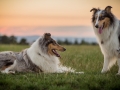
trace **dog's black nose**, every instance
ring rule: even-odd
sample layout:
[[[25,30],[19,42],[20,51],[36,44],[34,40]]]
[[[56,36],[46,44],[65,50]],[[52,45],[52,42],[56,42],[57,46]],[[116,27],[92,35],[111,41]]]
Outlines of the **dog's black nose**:
[[[95,25],[96,28],[98,28],[98,25]]]
[[[66,51],[65,47],[64,50],[65,51]]]

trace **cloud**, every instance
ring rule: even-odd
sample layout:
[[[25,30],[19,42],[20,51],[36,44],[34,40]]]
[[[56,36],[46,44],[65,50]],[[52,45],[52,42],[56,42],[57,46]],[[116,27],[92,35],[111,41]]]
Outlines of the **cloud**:
[[[72,37],[95,37],[94,32],[93,33],[92,27],[88,26],[58,26],[60,27],[55,26],[53,27],[0,27],[0,34],[11,35],[19,36],[23,36],[38,35],[44,35],[42,34],[48,32],[52,34],[52,36],[61,36],[65,37],[63,36]]]

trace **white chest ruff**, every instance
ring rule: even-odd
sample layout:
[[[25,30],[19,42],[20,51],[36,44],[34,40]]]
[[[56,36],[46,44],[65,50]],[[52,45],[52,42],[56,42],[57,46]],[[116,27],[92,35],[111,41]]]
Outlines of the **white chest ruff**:
[[[114,56],[119,55],[117,53],[117,49],[119,49],[120,45],[119,47],[118,34],[117,36],[118,25],[114,26],[114,30],[113,27],[110,27],[106,29],[104,29],[102,34],[99,34],[97,29],[94,27],[94,31],[97,37],[98,42],[100,46],[101,50],[104,55],[111,56],[111,57]]]

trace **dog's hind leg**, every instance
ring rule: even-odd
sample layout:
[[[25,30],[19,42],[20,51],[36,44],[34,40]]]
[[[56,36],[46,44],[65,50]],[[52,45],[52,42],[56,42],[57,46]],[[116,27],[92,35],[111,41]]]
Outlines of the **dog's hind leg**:
[[[8,66],[4,66],[3,69],[2,71],[1,69],[1,73],[5,73],[8,74],[10,73],[14,74],[16,72],[13,70],[16,64],[16,61],[14,61],[13,65]]]
[[[9,74],[10,73],[14,74],[15,72],[16,71],[12,71],[8,68],[6,68],[6,69],[1,71],[1,73],[4,73]]]
[[[109,69],[110,58],[105,56],[104,57],[104,61],[103,68],[101,72],[102,73],[106,73]]]
[[[117,61],[117,63],[119,67],[119,69],[117,75],[120,75],[120,57]]]

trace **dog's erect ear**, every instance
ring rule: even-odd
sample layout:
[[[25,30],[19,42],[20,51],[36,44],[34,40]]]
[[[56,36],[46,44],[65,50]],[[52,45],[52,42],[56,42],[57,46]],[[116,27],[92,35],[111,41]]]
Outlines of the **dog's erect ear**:
[[[94,8],[93,8],[89,11],[92,12],[92,10],[94,14],[98,9]]]
[[[48,40],[49,39],[51,38],[51,34],[49,33],[44,33],[44,38]]]
[[[107,6],[105,9],[106,12],[110,13],[111,11],[112,6],[111,8],[111,6]]]

